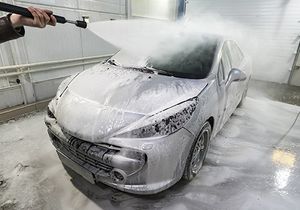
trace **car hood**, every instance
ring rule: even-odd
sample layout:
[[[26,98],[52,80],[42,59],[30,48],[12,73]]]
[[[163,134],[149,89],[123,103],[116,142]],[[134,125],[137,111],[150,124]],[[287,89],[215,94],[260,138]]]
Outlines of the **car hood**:
[[[200,80],[179,78],[161,75],[146,73],[131,69],[123,68],[105,64],[101,64],[83,72],[73,79],[64,93],[59,99],[55,113],[58,122],[61,127],[70,134],[88,141],[97,142],[106,137],[110,136],[119,130],[125,127],[147,115],[151,115],[175,105],[198,95],[207,84],[207,80]]]

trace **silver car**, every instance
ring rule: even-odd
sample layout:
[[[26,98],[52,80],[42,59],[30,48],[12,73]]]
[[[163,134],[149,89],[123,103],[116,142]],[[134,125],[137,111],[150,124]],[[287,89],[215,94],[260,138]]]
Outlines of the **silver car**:
[[[187,39],[180,42],[189,48],[173,48],[164,52],[157,51],[147,56],[140,56],[121,50],[108,60],[63,81],[58,90],[56,97],[50,102],[45,120],[51,140],[63,165],[79,174],[92,183],[101,182],[123,191],[138,194],[154,194],[166,189],[173,185],[181,179],[191,180],[197,175],[203,164],[209,147],[210,141],[219,131],[245,97],[251,72],[251,65],[234,40],[227,40],[222,37],[205,34],[198,41],[194,39],[192,43]]]

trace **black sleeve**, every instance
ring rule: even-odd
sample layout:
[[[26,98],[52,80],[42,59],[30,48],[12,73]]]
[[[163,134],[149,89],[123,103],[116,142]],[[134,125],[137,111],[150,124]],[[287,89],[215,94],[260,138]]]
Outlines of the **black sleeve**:
[[[13,27],[10,21],[10,16],[11,14],[8,15],[0,18],[0,43],[2,43],[11,40],[16,39],[25,35],[25,31],[24,27],[13,28]]]

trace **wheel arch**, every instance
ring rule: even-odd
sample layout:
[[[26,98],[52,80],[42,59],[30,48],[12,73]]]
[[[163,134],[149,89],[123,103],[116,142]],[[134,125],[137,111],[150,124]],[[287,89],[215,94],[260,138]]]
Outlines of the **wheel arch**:
[[[212,132],[214,128],[214,125],[215,121],[213,116],[212,116],[210,117],[206,120],[206,121],[210,123],[211,127]]]

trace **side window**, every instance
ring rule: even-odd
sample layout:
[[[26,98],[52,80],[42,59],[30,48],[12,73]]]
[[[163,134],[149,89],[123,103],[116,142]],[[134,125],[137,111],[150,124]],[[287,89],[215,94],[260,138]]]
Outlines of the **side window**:
[[[231,69],[232,69],[231,60],[229,48],[227,42],[225,42],[223,46],[222,53],[221,61],[223,65],[224,72],[224,76],[225,80],[226,80]]]
[[[233,67],[234,67],[238,68],[240,65],[244,57],[244,56],[240,49],[234,41],[230,41],[229,43],[230,43],[229,45],[231,57],[232,59],[232,63]]]

